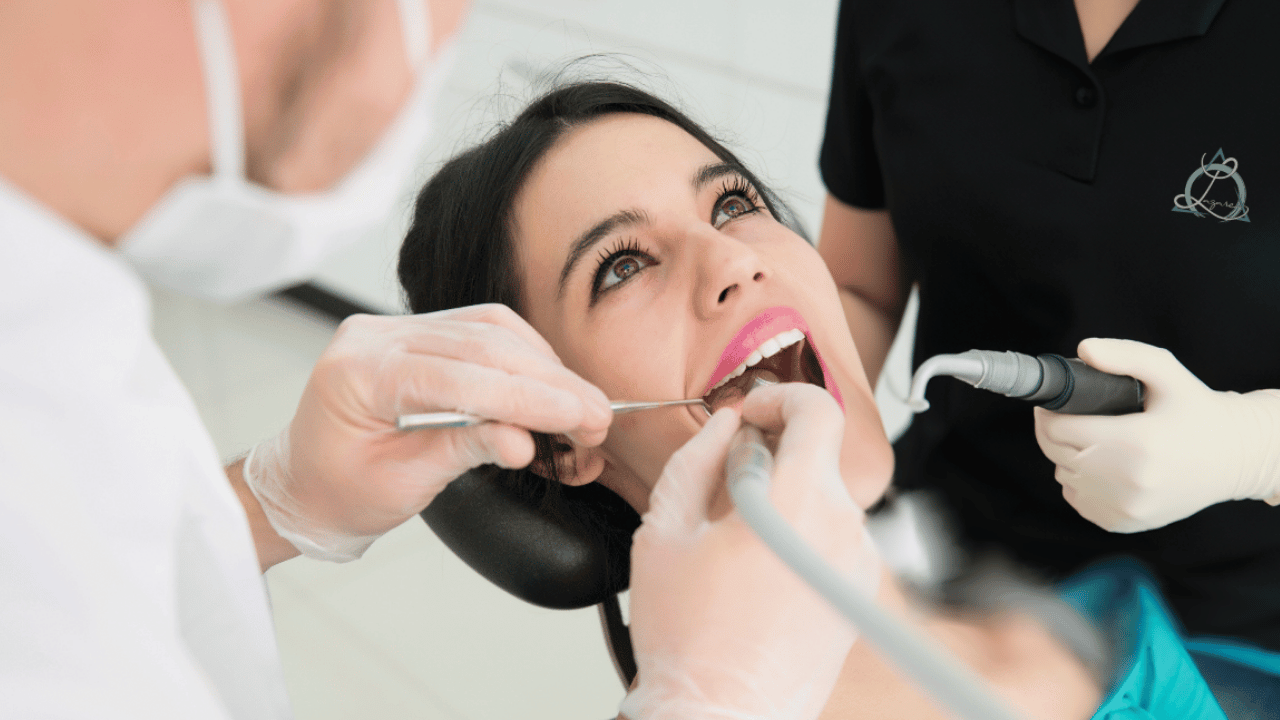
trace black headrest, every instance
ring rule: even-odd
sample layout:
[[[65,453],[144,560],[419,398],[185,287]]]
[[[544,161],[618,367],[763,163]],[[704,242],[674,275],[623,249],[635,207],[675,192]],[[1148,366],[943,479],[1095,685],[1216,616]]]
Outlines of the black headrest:
[[[507,479],[511,472],[492,466],[482,466],[451,482],[420,515],[443,542],[468,565],[503,589],[528,602],[553,609],[574,609],[598,604],[629,587],[630,538],[639,523],[639,517],[619,496],[595,482],[579,487],[561,486],[540,501],[524,497]]]

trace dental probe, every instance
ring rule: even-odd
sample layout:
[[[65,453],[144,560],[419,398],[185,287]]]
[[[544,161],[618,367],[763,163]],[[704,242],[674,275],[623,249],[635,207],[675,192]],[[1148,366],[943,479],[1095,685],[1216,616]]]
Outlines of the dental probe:
[[[465,413],[453,412],[433,412],[397,416],[397,430],[406,431],[425,429],[456,428],[469,427],[488,422],[492,420]],[[614,415],[618,415],[653,409],[700,404],[709,415],[710,410],[702,398],[667,401],[614,401],[609,404]]]
[[[778,557],[849,619],[867,639],[938,702],[966,720],[1017,720],[1004,702],[988,691],[986,682],[970,669],[960,664],[932,641],[887,613],[834,569],[802,539],[770,503],[768,495],[773,466],[772,457],[758,428],[745,424],[734,437],[725,463],[728,488],[735,507],[751,529]]]
[[[1066,414],[1117,415],[1143,411],[1144,407],[1144,385],[1131,376],[1115,375],[1096,370],[1077,358],[1067,358],[1054,354],[1042,354],[1036,357],[1011,351],[970,350],[962,353],[937,355],[925,361],[915,373],[906,405],[916,413],[924,412],[930,405],[923,395],[928,381],[935,376],[950,375],[978,388],[1036,403],[1047,409]]]

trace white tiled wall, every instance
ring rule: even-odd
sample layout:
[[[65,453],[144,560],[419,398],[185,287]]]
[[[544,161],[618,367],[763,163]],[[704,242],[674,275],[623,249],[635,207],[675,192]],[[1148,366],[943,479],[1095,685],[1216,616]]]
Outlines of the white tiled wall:
[[[412,521],[377,542],[360,562],[334,566],[297,558],[268,573],[279,640],[291,693],[299,720],[399,719],[602,718],[613,716],[623,693],[606,654],[594,611],[547,611],[524,604],[489,585],[452,556],[420,522]],[[438,131],[424,161],[424,173],[529,97],[528,81],[556,63],[591,53],[624,53],[654,87],[705,122],[790,199],[803,220],[816,234],[824,192],[816,169],[837,0],[804,0],[788,3],[736,0],[624,2],[620,0],[490,0],[478,3],[459,37],[459,59],[438,107]],[[333,332],[330,324],[282,301],[259,300],[221,307],[156,290],[156,335],[194,396],[223,456],[231,458],[287,423],[315,360]],[[322,283],[388,312],[401,309],[393,272],[401,229],[393,225],[383,234],[333,259],[320,275]],[[905,415],[886,398],[887,424],[897,425]],[[893,385],[906,388],[900,368]]]

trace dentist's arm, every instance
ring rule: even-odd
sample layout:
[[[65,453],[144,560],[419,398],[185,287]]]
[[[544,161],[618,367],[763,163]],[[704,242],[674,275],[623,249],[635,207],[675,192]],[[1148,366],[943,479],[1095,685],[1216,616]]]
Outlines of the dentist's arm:
[[[297,556],[301,553],[288,541],[280,537],[270,523],[260,503],[249,488],[244,479],[243,472],[244,459],[240,458],[224,468],[232,487],[245,511],[262,573],[281,562]]]
[[[848,324],[869,380],[875,385],[901,321],[912,283],[902,276],[897,242],[887,210],[865,210],[848,205],[828,194],[826,202],[818,249],[837,285]]]
[[[1078,346],[1080,359],[1102,371],[1136,377],[1146,385],[1146,411],[1117,417],[1062,415],[1036,408],[1036,437],[1045,455],[1057,465],[1055,477],[1063,486],[1063,495],[1085,518],[1109,531],[1129,533],[1162,527],[1222,501],[1254,499],[1280,504],[1280,390],[1261,390],[1244,394],[1213,391],[1183,367],[1167,350],[1128,340],[1087,339]]]
[[[632,720],[814,720],[826,704],[855,638],[855,628],[762,544],[728,503],[724,485],[724,463],[730,439],[741,424],[735,411],[725,408],[712,417],[704,429],[671,458],[651,496],[651,506],[635,536],[632,550],[631,631],[638,669],[637,683],[622,704],[622,715]],[[749,422],[780,433],[771,493],[772,503],[832,565],[874,593],[879,579],[879,562],[865,530],[864,517],[842,483],[838,462],[844,417],[830,395],[813,386],[794,384],[752,392],[743,408]]]
[[[511,468],[527,466],[535,454],[531,431],[565,434],[587,447],[602,442],[612,418],[605,394],[564,367],[544,339],[510,309],[499,305],[485,305],[414,316],[385,317],[355,316],[344,322],[314,368],[293,419],[284,431],[254,448],[241,466],[227,469],[234,487],[238,468],[250,493],[241,492],[264,569],[292,555],[278,544],[282,537],[307,556],[340,562],[357,558],[379,536],[420,512],[447,484],[467,470],[486,463]],[[441,410],[462,411],[498,421],[466,428],[403,432],[394,429],[397,415]]]

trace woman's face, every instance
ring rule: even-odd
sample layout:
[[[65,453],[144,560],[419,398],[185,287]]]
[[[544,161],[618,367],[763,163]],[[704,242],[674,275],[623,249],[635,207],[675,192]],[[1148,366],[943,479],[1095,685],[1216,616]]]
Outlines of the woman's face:
[[[674,124],[644,114],[613,114],[571,131],[538,162],[513,206],[514,233],[527,320],[547,339],[565,364],[616,400],[663,400],[704,397],[715,406],[738,403],[753,377],[766,371],[781,380],[820,383],[843,405],[846,421],[841,470],[855,500],[865,508],[882,495],[892,470],[892,454],[830,275],[813,246],[772,217],[747,179]],[[704,410],[692,406],[617,416],[601,448],[577,451],[579,480],[598,478],[643,513],[650,492],[668,458],[706,423]]]

